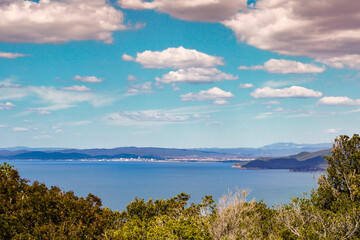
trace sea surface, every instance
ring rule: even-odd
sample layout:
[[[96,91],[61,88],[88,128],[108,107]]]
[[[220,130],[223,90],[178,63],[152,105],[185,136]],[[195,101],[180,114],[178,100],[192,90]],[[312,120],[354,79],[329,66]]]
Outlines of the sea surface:
[[[218,202],[222,195],[232,191],[246,189],[249,193],[247,200],[262,200],[270,206],[290,202],[290,197],[300,196],[305,192],[309,193],[311,189],[316,187],[316,178],[320,173],[298,172],[291,172],[287,170],[244,170],[237,168],[231,168],[233,163],[213,162],[114,162],[88,161],[45,161],[13,160],[7,162],[19,170],[21,177],[26,178],[32,181],[37,180],[45,183],[48,187],[56,185],[65,191],[73,190],[77,196],[86,196],[89,192],[102,198],[103,205],[114,210],[123,210],[129,202],[133,201],[137,197],[146,199],[167,198],[173,197],[182,192],[190,194],[192,202],[199,203],[204,195],[212,195],[214,200]]]

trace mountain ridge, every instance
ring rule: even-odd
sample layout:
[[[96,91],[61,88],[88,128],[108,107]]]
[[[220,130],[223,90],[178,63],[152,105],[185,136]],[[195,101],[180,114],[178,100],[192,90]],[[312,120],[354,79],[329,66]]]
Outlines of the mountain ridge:
[[[314,152],[325,149],[323,148],[330,144],[313,144],[275,143],[277,144],[267,145],[261,148],[211,148],[189,149],[146,147],[122,147],[106,149],[108,148],[73,149],[69,148],[34,148],[22,147],[0,148],[0,159],[38,159],[43,160],[50,159],[54,160],[61,159],[94,159],[135,158],[139,158],[159,160],[175,159],[180,160],[186,159],[189,160],[237,160],[264,157],[262,158],[273,157],[277,157],[297,154],[301,152]]]
[[[325,156],[329,156],[331,153],[331,149],[327,149],[314,152],[301,152],[295,155],[286,156],[282,157],[262,158],[258,158],[252,161],[234,164],[233,167],[236,167],[244,169],[287,169],[293,171],[324,171],[326,168],[326,162],[324,158]]]

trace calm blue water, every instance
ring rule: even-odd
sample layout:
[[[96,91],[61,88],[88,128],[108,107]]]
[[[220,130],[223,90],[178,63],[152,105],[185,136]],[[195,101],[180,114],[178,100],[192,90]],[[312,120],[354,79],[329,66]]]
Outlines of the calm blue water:
[[[290,172],[286,170],[243,170],[236,168],[231,168],[232,163],[184,163],[132,162],[92,162],[70,161],[6,161],[20,171],[21,176],[32,181],[37,180],[45,183],[49,187],[55,185],[66,191],[73,190],[77,196],[85,196],[90,192],[100,197],[104,205],[114,210],[123,210],[128,203],[134,200],[136,196],[147,199],[152,198],[170,198],[182,192],[191,194],[193,202],[199,203],[204,195],[213,195],[216,201],[229,190],[244,189],[252,191],[247,199],[264,200],[269,206],[281,203],[288,203],[291,196],[300,196],[304,192],[308,192],[317,185],[313,173],[297,172]]]

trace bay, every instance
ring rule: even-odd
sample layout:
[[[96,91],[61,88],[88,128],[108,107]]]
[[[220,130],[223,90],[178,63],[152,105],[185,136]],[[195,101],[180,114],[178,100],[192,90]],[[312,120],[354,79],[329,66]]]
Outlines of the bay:
[[[215,162],[124,162],[80,161],[33,161],[13,160],[7,162],[19,170],[21,177],[34,181],[44,182],[48,187],[56,185],[65,191],[73,190],[77,196],[85,196],[89,193],[99,196],[102,200],[103,205],[114,210],[123,210],[129,202],[133,201],[135,197],[147,199],[166,198],[173,197],[182,192],[190,194],[192,202],[199,203],[204,195],[212,195],[215,201],[219,200],[221,196],[229,191],[246,190],[249,194],[246,200],[262,200],[270,206],[290,202],[290,197],[298,197],[316,187],[316,174],[307,172],[291,172],[287,170],[244,170],[231,167],[233,163]]]

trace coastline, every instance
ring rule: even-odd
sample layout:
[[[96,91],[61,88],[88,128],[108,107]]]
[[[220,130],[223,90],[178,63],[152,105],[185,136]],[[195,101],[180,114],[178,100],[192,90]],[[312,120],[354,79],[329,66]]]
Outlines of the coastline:
[[[202,159],[194,158],[184,158],[168,159],[160,160],[162,159],[142,158],[114,158],[110,159],[106,158],[101,159],[97,159],[93,158],[95,159],[0,159],[3,161],[63,161],[76,162],[74,161],[81,162],[160,162],[158,163],[165,162],[198,162],[196,163],[203,162],[237,162],[235,163],[243,162],[247,162],[255,159],[232,158],[230,159],[207,158]]]

